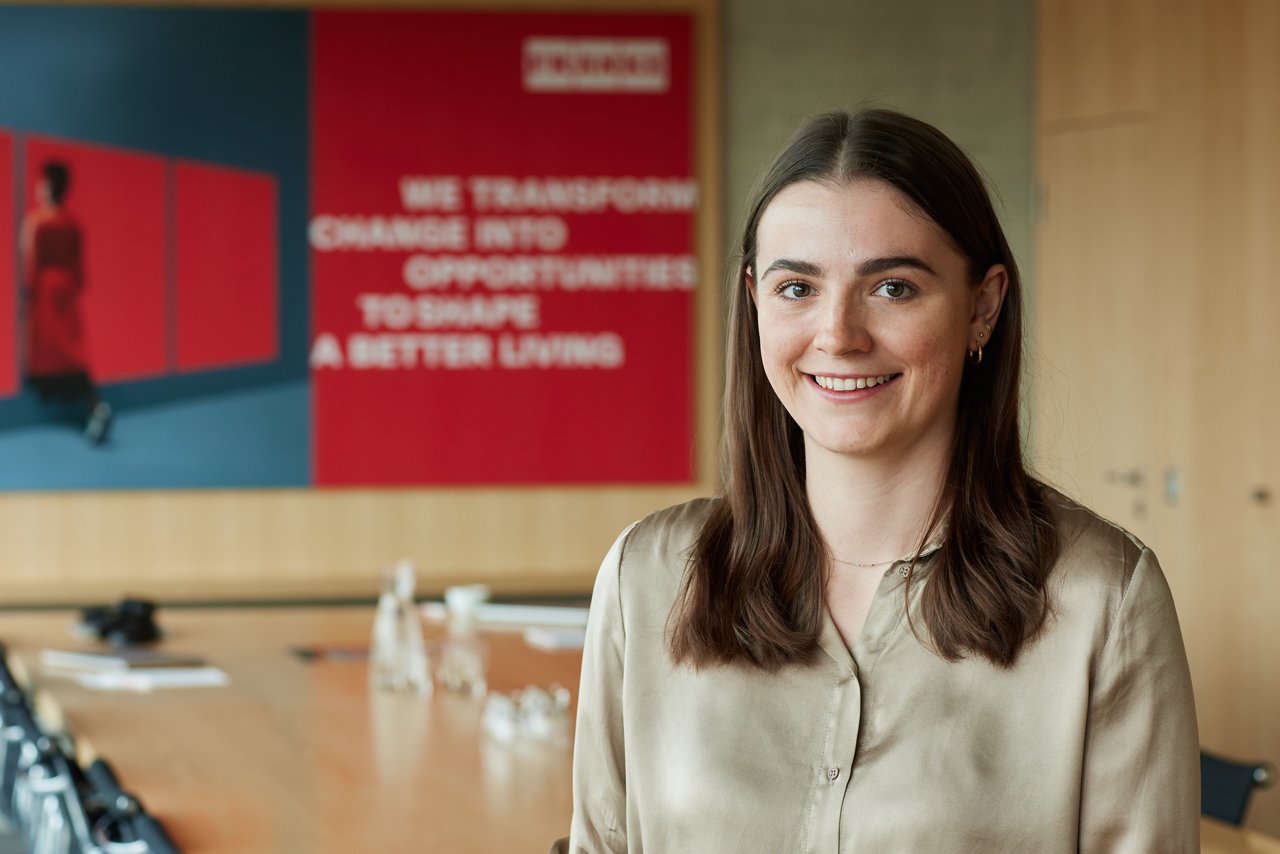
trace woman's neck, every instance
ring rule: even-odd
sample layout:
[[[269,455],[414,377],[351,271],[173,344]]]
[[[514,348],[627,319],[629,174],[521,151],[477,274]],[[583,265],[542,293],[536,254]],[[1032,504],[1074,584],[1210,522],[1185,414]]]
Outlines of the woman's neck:
[[[833,557],[842,562],[864,563],[887,562],[913,554],[920,545],[943,484],[949,460],[947,448],[921,449],[906,459],[863,458],[832,453],[806,442],[806,489],[811,509],[819,530]]]

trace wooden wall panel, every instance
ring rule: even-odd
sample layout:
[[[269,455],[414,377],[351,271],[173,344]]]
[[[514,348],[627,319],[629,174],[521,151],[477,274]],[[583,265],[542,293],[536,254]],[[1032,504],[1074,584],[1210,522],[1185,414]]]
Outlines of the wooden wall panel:
[[[1157,106],[1159,85],[1158,42],[1154,35],[1160,30],[1161,5],[1147,0],[1043,0],[1038,5],[1038,56],[1037,107],[1042,127],[1107,116],[1122,117],[1153,113]]]
[[[1034,421],[1038,444],[1048,459],[1069,459],[1082,496],[1142,536],[1160,554],[1178,605],[1196,689],[1202,746],[1240,758],[1280,760],[1280,623],[1274,613],[1280,598],[1280,575],[1273,565],[1280,541],[1280,338],[1280,293],[1271,279],[1280,262],[1280,89],[1280,6],[1268,0],[1150,0],[1121,3],[1110,34],[1096,35],[1109,57],[1073,51],[1080,33],[1103,24],[1092,1],[1042,0],[1039,155],[1047,202],[1040,228],[1038,344],[1062,372],[1068,389],[1087,389],[1090,400],[1113,401],[1141,387],[1143,403],[1110,423],[1100,417],[1096,443],[1072,442],[1081,430],[1050,431],[1062,393],[1042,388]],[[1081,292],[1082,255],[1104,255],[1106,265],[1131,275],[1132,296],[1112,300],[1119,317],[1102,320],[1071,300]],[[1107,491],[1105,470],[1119,461],[1149,470],[1145,486],[1133,492],[1149,509],[1142,519]],[[1280,835],[1280,789],[1257,794],[1247,823]],[[1132,30],[1142,20],[1151,25],[1139,34]],[[1131,66],[1138,55],[1151,67]]]
[[[1198,401],[1193,411],[1194,440],[1190,450],[1198,531],[1194,556],[1200,574],[1194,593],[1198,619],[1195,636],[1206,640],[1193,659],[1200,697],[1202,743],[1232,755],[1280,760],[1280,623],[1275,610],[1280,601],[1276,556],[1280,549],[1280,382],[1280,296],[1273,278],[1280,265],[1280,94],[1275,87],[1280,78],[1280,6],[1266,1],[1206,3],[1198,23],[1205,39],[1205,96],[1194,104],[1203,155],[1197,169],[1203,203],[1194,211],[1199,235],[1196,263],[1196,324],[1187,331],[1199,355],[1192,379]],[[1257,796],[1251,824],[1280,835],[1280,791],[1273,789]]]
[[[1159,331],[1147,307],[1153,298],[1153,212],[1147,207],[1151,178],[1143,166],[1151,149],[1154,131],[1150,123],[1129,124],[1059,133],[1041,140],[1039,170],[1044,199],[1038,256],[1041,272],[1035,336],[1037,354],[1034,444],[1042,450],[1036,460],[1041,473],[1106,516],[1140,533],[1147,520],[1145,481],[1150,479],[1157,462],[1151,432],[1156,395],[1153,352],[1159,348]]]
[[[0,602],[76,602],[116,597],[129,592],[166,598],[233,599],[376,594],[379,567],[405,555],[422,567],[421,587],[428,593],[457,582],[485,582],[502,592],[588,592],[596,570],[613,537],[628,523],[663,506],[715,491],[718,485],[719,402],[721,386],[721,243],[720,33],[718,0],[573,0],[551,4],[527,0],[479,3],[412,0],[356,4],[373,7],[665,11],[689,11],[695,18],[696,90],[695,96],[696,168],[701,190],[696,242],[700,268],[696,307],[696,483],[666,487],[593,487],[585,488],[188,491],[0,495],[0,567],[4,567]],[[276,0],[267,7],[352,6],[349,2],[310,4]]]

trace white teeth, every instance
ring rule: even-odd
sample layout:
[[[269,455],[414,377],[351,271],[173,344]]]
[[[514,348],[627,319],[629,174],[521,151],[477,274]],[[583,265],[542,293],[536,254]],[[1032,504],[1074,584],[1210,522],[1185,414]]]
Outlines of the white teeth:
[[[871,388],[885,383],[895,375],[881,375],[873,377],[857,378],[844,378],[816,375],[815,380],[817,384],[826,389],[836,391],[851,391],[857,389]]]

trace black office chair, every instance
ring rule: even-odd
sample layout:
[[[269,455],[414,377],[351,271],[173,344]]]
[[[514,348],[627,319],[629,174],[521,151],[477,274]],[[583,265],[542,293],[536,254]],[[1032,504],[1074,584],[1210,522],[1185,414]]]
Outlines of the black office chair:
[[[1241,763],[1201,751],[1201,814],[1237,826],[1241,826],[1251,795],[1255,789],[1269,787],[1275,783],[1276,770],[1269,762]]]
[[[7,650],[4,644],[0,643],[0,694],[20,693],[20,687],[14,678],[7,664]]]
[[[20,759],[24,744],[32,744],[42,735],[22,693],[17,687],[4,661],[0,657],[0,814],[11,822],[15,820],[12,798],[15,783],[19,776]]]
[[[16,779],[13,785],[11,807],[15,822],[30,851],[54,854],[98,854],[98,848],[92,844],[89,826],[70,763],[54,741],[42,735],[36,739],[23,741],[20,745]]]
[[[122,790],[110,765],[99,759],[83,771],[59,741],[44,734],[4,661],[4,648],[0,645],[0,814],[16,826],[29,850],[46,854],[181,854],[158,821],[146,813],[137,799]]]
[[[122,850],[141,851],[147,854],[181,854],[158,821],[147,813],[138,799],[123,789],[112,767],[105,760],[96,759],[83,771],[89,790],[89,800],[97,817],[96,842],[107,845],[114,844]],[[132,847],[124,848],[129,843]]]

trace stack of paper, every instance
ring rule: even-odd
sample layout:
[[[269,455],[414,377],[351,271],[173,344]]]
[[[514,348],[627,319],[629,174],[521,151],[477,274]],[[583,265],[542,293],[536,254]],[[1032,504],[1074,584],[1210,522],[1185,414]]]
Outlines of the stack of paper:
[[[72,677],[82,686],[97,690],[151,691],[157,688],[219,686],[230,684],[226,672],[206,664],[200,657],[145,649],[123,649],[106,651],[46,649],[41,652],[40,662],[47,671],[60,672]]]

